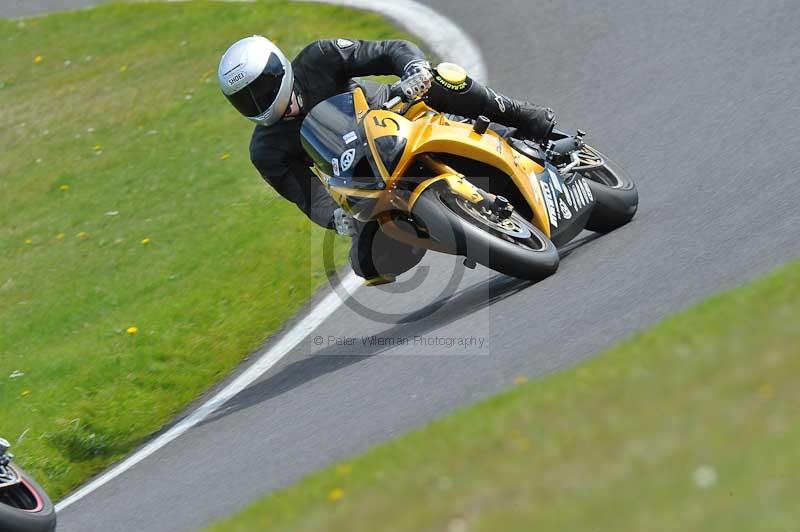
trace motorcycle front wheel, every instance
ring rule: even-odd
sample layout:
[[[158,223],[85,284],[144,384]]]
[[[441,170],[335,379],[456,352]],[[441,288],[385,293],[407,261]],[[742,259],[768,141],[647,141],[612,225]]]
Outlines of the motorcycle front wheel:
[[[55,530],[56,524],[56,514],[53,504],[41,486],[37,483],[20,468],[15,465],[11,466],[19,477],[20,483],[0,488],[0,529],[4,532],[51,532]]]
[[[554,245],[541,231],[515,212],[501,221],[476,205],[453,193],[449,189],[430,187],[419,196],[412,209],[413,217],[428,231],[428,236],[452,252],[503,274],[527,280],[540,280],[553,274],[558,269],[559,255]]]

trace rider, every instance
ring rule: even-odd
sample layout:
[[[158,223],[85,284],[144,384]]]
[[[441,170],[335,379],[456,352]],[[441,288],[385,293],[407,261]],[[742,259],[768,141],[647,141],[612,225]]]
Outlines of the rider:
[[[499,124],[517,129],[514,135],[535,140],[546,139],[555,124],[553,110],[509,98],[471,79],[462,68],[446,63],[433,69],[417,45],[404,40],[368,41],[342,38],[316,41],[306,46],[291,63],[276,45],[262,36],[252,36],[237,41],[226,51],[219,64],[218,77],[222,92],[240,113],[257,124],[250,143],[250,158],[262,176],[280,195],[294,203],[316,224],[354,235],[350,258],[354,271],[370,284],[389,282],[418,263],[425,251],[388,239],[379,231],[377,222],[356,223],[338,207],[320,181],[310,170],[311,163],[301,147],[300,130],[303,118],[314,106],[324,100],[352,89],[356,84],[364,89],[370,106],[376,107],[389,99],[388,86],[352,78],[375,75],[397,75],[423,97],[427,105],[439,111],[474,119],[482,115]]]

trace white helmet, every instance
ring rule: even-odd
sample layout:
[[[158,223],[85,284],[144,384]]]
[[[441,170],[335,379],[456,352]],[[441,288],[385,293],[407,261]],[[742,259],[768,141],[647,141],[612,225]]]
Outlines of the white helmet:
[[[278,122],[284,115],[290,104],[293,86],[293,74],[291,64],[276,45],[262,36],[252,36],[240,40],[233,44],[221,58],[218,71],[218,79],[223,93],[237,110],[247,118],[261,125],[268,126]]]

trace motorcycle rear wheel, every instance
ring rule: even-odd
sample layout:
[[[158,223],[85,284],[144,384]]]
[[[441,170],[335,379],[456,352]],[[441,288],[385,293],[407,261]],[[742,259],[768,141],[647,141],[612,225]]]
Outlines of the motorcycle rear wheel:
[[[537,228],[514,211],[507,221],[501,224],[484,216],[468,202],[448,190],[432,187],[427,189],[419,196],[412,210],[415,219],[425,226],[431,238],[448,248],[454,253],[499,272],[513,277],[530,280],[540,280],[553,274],[558,269],[559,255],[553,243]]]
[[[4,532],[51,532],[55,530],[56,524],[56,513],[52,503],[42,487],[17,466],[12,466],[21,479],[20,484],[0,489],[0,529]]]
[[[638,193],[635,183],[620,167],[595,150],[602,157],[605,164],[600,168],[579,172],[589,187],[595,199],[595,205],[587,223],[586,229],[600,233],[608,233],[630,222],[637,212],[639,200]]]

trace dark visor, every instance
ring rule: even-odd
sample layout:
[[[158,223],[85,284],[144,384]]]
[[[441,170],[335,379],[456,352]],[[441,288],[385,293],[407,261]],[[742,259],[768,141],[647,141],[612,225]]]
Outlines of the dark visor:
[[[263,71],[258,77],[241,90],[231,95],[225,95],[233,106],[242,114],[247,117],[259,116],[267,110],[274,102],[279,92],[285,71],[281,62],[277,55],[272,52]]]

